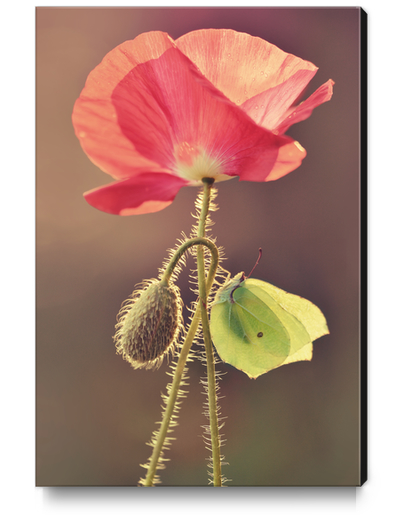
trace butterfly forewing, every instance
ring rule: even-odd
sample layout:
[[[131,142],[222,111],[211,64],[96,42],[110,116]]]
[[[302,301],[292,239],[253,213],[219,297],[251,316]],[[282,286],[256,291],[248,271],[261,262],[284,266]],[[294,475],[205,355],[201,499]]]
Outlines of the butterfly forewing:
[[[284,359],[289,354],[290,346],[290,338],[287,331],[275,313],[260,299],[255,294],[243,287],[234,291],[234,308],[244,332],[245,340],[251,344],[260,345],[265,352]]]

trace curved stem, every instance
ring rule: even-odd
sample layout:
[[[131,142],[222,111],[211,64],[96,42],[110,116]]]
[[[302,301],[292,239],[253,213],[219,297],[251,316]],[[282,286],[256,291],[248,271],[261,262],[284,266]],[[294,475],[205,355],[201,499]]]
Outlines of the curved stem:
[[[150,458],[148,468],[145,479],[140,483],[144,486],[153,486],[157,467],[161,456],[161,452],[165,441],[176,403],[181,382],[183,377],[183,373],[187,360],[199,323],[201,316],[201,305],[197,304],[196,310],[192,319],[181,350],[180,351],[178,362],[174,372],[172,385],[166,403],[166,408],[163,414],[161,425],[156,438],[152,454]],[[168,281],[178,261],[186,250],[193,245],[204,245],[208,247],[212,255],[212,259],[205,288],[209,291],[211,289],[215,276],[219,260],[219,255],[216,245],[208,239],[199,237],[189,240],[181,245],[172,258],[167,267],[161,280]]]
[[[178,248],[170,260],[164,272],[161,280],[168,282],[178,262],[187,249],[193,246],[197,245],[201,246],[202,245],[206,246],[211,252],[212,256],[211,267],[215,272],[217,268],[219,260],[219,255],[218,250],[215,244],[210,240],[206,238],[202,237],[197,237],[186,241]]]

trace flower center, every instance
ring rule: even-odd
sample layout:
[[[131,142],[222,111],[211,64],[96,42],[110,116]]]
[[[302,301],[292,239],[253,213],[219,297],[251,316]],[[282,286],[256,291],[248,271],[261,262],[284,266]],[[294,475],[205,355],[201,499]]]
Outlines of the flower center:
[[[219,160],[209,156],[206,152],[199,148],[191,145],[187,142],[183,142],[175,148],[176,169],[176,173],[181,177],[191,181],[200,181],[206,177],[214,178],[216,181],[220,181],[230,179],[231,177],[223,174],[223,168]]]

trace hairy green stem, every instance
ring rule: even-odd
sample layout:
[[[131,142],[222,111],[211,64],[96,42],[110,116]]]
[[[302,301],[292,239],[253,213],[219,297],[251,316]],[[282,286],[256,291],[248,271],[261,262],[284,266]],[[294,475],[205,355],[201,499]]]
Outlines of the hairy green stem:
[[[201,316],[207,364],[207,387],[210,427],[212,456],[213,474],[213,486],[222,486],[221,462],[220,449],[220,440],[218,418],[217,398],[216,391],[215,364],[213,348],[210,333],[208,314],[206,309],[202,307],[202,298],[201,300]]]
[[[166,406],[159,431],[156,438],[152,454],[150,458],[148,468],[145,479],[140,483],[144,486],[153,486],[157,468],[161,455],[162,450],[170,424],[176,403],[178,394],[189,352],[191,348],[199,323],[201,316],[201,305],[198,303],[183,344],[179,354],[178,362],[174,372],[172,385],[167,399]],[[163,281],[169,281],[171,275],[178,261],[186,250],[193,245],[203,245],[208,247],[212,254],[212,258],[205,289],[210,290],[214,280],[219,260],[219,256],[217,248],[215,244],[206,238],[194,238],[181,245],[172,258],[165,271],[162,278]]]
[[[204,340],[207,364],[207,388],[211,441],[213,476],[213,486],[222,486],[220,447],[216,385],[214,355],[210,332],[209,322],[207,310],[207,292],[205,276],[204,251],[201,245],[197,250],[197,262],[199,293],[201,311],[202,329]],[[209,211],[211,188],[213,184],[213,180],[209,179],[204,179],[204,191],[202,205],[202,209],[198,229],[198,236],[205,236],[206,224],[207,216]]]

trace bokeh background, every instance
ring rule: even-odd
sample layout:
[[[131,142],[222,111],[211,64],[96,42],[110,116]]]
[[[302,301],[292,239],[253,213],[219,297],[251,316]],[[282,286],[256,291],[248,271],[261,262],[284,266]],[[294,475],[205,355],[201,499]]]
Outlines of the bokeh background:
[[[226,417],[224,454],[229,465],[223,467],[230,486],[259,485],[357,485],[360,481],[360,459],[359,392],[360,381],[359,258],[360,204],[359,35],[360,11],[356,8],[51,8],[37,8],[37,423],[37,486],[135,485],[144,472],[138,464],[146,462],[151,450],[146,444],[160,417],[161,395],[168,381],[166,363],[157,371],[135,371],[115,353],[113,341],[115,318],[121,304],[142,279],[155,277],[168,249],[172,247],[183,231],[189,234],[197,189],[183,187],[171,206],[159,213],[129,217],[110,216],[87,205],[81,193],[110,181],[108,176],[95,167],[83,153],[72,127],[71,112],[88,74],[113,47],[146,31],[163,30],[175,38],[199,28],[230,28],[258,36],[320,67],[307,90],[306,97],[329,78],[335,81],[333,100],[317,108],[310,118],[287,131],[309,152],[298,170],[273,183],[222,182],[218,187],[218,211],[213,214],[213,232],[228,258],[222,265],[233,274],[251,269],[262,246],[263,259],[253,275],[311,300],[324,311],[331,334],[315,341],[313,361],[287,365],[253,380],[226,364],[221,364],[221,412]],[[207,485],[206,451],[202,437],[204,395],[200,380],[205,370],[198,360],[191,364],[189,393],[182,406],[174,442],[166,457],[171,460],[161,475],[162,485]],[[186,270],[177,281],[187,305],[193,300]]]

